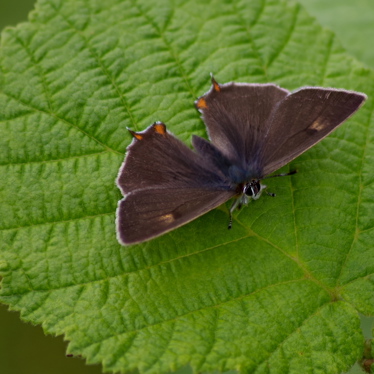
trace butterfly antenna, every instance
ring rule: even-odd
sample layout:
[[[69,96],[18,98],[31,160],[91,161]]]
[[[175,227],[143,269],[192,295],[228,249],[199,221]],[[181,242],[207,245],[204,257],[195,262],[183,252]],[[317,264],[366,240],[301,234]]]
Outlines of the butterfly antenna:
[[[286,173],[279,174],[275,175],[268,176],[261,179],[266,179],[276,177],[280,177],[292,175],[297,173],[298,172],[297,170],[293,170],[293,171]]]
[[[271,193],[267,191],[266,192],[267,195],[272,197],[276,197],[276,194],[275,193]]]

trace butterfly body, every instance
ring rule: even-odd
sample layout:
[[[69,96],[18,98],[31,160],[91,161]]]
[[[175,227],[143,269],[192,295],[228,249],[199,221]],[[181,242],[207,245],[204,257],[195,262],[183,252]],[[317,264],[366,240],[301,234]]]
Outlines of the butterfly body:
[[[138,243],[160,235],[187,223],[232,198],[236,198],[229,212],[246,204],[251,199],[258,199],[265,187],[261,181],[321,140],[357,110],[366,99],[365,95],[352,91],[307,87],[292,93],[273,84],[247,84],[229,83],[220,85],[212,77],[212,87],[208,92],[196,100],[195,105],[200,112],[207,127],[210,141],[197,136],[192,137],[193,151],[167,131],[163,123],[157,122],[141,132],[129,131],[133,136],[133,141],[128,148],[127,154],[118,174],[117,183],[124,197],[118,204],[116,223],[118,241],[124,245]]]

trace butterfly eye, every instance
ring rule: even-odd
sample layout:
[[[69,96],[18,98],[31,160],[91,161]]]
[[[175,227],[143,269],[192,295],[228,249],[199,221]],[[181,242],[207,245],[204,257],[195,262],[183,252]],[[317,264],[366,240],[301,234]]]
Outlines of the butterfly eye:
[[[260,181],[257,180],[253,180],[245,186],[245,195],[255,198],[256,198],[256,196],[260,194],[261,190],[261,186]]]
[[[250,184],[247,189],[246,187],[245,194],[245,195],[249,196],[253,196],[254,194],[254,190],[253,192],[252,187]]]

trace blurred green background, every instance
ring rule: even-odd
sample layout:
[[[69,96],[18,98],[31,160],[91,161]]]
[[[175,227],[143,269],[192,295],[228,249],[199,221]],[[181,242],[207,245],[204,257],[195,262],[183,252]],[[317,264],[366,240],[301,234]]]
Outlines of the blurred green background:
[[[374,68],[374,0],[298,0],[306,8],[309,13],[317,19],[319,23],[335,32],[345,49],[352,55],[372,69]]]
[[[8,312],[6,306],[0,306],[0,372],[6,374],[99,374],[103,371],[99,365],[92,366],[86,365],[84,359],[65,357],[66,345],[62,337],[45,336],[40,326],[32,326],[21,321],[17,312]],[[334,31],[348,52],[369,67],[374,68],[374,0],[299,0],[307,9],[324,26]],[[17,23],[27,21],[27,15],[33,8],[34,0],[0,0],[0,30],[7,26],[15,26]],[[366,338],[371,337],[371,330],[373,319],[362,317],[362,324]],[[363,373],[356,364],[349,374]],[[184,374],[190,370],[182,370]]]

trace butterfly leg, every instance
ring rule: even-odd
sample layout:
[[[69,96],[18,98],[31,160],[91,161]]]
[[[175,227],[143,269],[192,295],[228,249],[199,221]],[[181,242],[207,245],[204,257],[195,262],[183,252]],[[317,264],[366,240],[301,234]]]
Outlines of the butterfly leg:
[[[232,215],[233,211],[237,208],[240,209],[242,205],[241,198],[239,197],[234,200],[230,208],[229,213],[229,220],[228,229],[231,229],[232,227],[232,223],[233,219]]]

